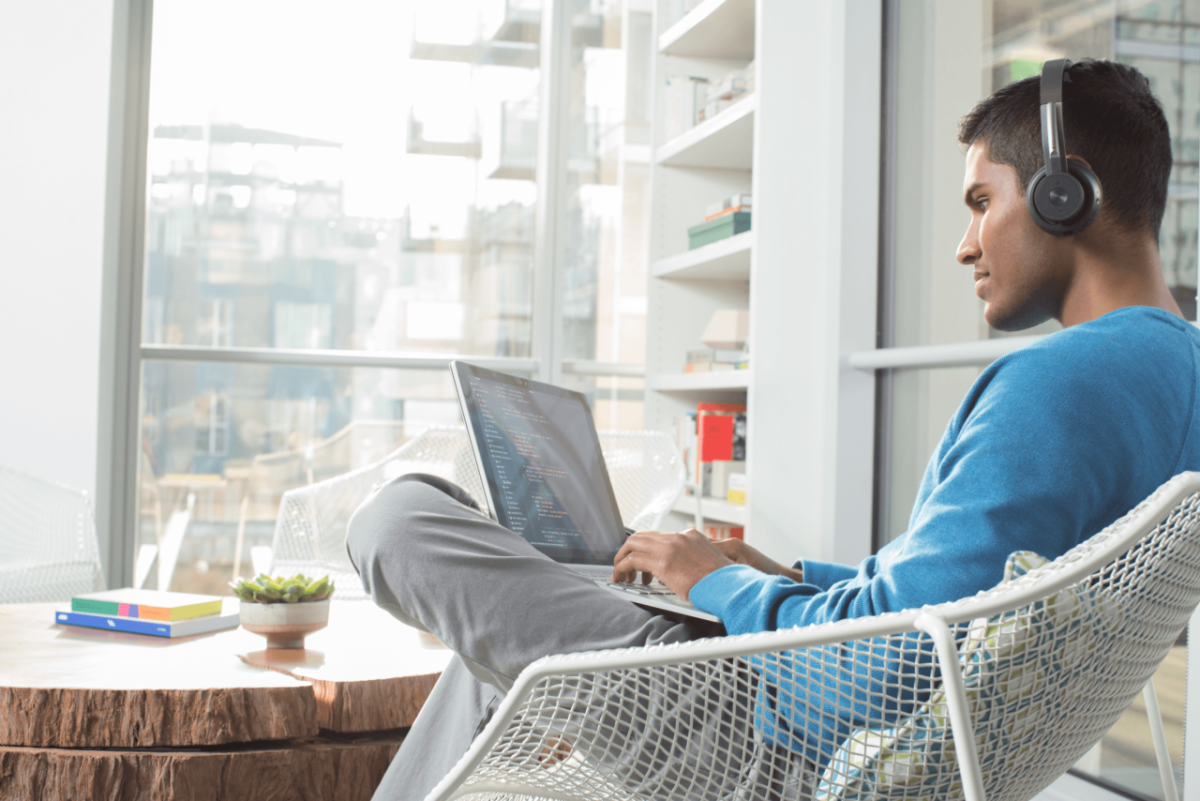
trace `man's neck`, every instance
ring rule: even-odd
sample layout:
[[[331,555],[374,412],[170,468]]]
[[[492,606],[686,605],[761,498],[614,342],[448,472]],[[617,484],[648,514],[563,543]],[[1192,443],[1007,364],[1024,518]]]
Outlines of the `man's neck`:
[[[1159,308],[1183,318],[1183,314],[1167,287],[1162,273],[1160,256],[1156,243],[1147,237],[1129,241],[1116,241],[1112,238],[1077,251],[1075,267],[1070,285],[1065,292],[1059,321],[1066,327],[1096,319],[1112,311],[1129,306],[1145,306]]]

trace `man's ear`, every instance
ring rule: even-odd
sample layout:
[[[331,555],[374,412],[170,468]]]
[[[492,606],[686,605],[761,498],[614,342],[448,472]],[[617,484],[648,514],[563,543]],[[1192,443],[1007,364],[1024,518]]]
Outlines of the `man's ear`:
[[[1067,157],[1068,160],[1074,160],[1080,163],[1084,166],[1091,170],[1092,170],[1092,167],[1088,161],[1082,157],[1074,154],[1069,154]]]

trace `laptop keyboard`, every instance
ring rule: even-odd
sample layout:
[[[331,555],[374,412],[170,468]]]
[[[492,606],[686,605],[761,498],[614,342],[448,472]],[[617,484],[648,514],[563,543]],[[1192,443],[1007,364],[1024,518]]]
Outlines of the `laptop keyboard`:
[[[674,592],[656,580],[648,585],[644,585],[639,582],[625,583],[613,582],[597,578],[596,583],[600,585],[609,587],[635,595],[648,596],[675,596]]]

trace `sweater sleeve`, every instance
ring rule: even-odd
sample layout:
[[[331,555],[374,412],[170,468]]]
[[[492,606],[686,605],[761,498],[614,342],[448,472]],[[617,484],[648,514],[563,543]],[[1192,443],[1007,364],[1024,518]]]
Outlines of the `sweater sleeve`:
[[[1089,354],[1045,348],[1018,352],[992,365],[978,380],[953,419],[926,472],[929,494],[914,514],[909,532],[854,569],[829,567],[825,563],[805,561],[804,584],[739,566],[727,566],[694,585],[689,597],[696,606],[720,617],[731,635],[869,616],[963,598],[996,585],[1008,554],[1026,548],[1053,559],[1120,516],[1173,474],[1180,446],[1171,433],[1187,431],[1188,403],[1175,403],[1178,394],[1129,393],[1128,387],[1194,383],[1193,371],[1174,364],[1158,364],[1140,354],[1128,359],[1104,358],[1103,370],[1088,361]]]
[[[856,568],[838,563],[826,562],[808,559],[800,559],[795,562],[793,567],[802,570],[805,583],[819,587],[825,591],[837,582],[854,578],[858,572]]]

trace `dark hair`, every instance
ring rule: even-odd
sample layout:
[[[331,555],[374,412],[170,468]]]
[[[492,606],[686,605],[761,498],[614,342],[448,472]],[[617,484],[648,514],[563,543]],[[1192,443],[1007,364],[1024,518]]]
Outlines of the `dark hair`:
[[[1073,64],[1067,70],[1063,88],[1063,111],[1066,152],[1085,159],[1101,181],[1104,193],[1103,206],[1129,231],[1146,230],[1157,241],[1166,203],[1168,181],[1173,163],[1168,125],[1161,106],[1151,92],[1148,80],[1135,68],[1121,63],[1087,59]],[[991,162],[1013,166],[1023,187],[1043,164],[1039,111],[1040,75],[1009,84],[976,105],[960,122],[959,141],[967,147],[981,140],[987,143]]]

